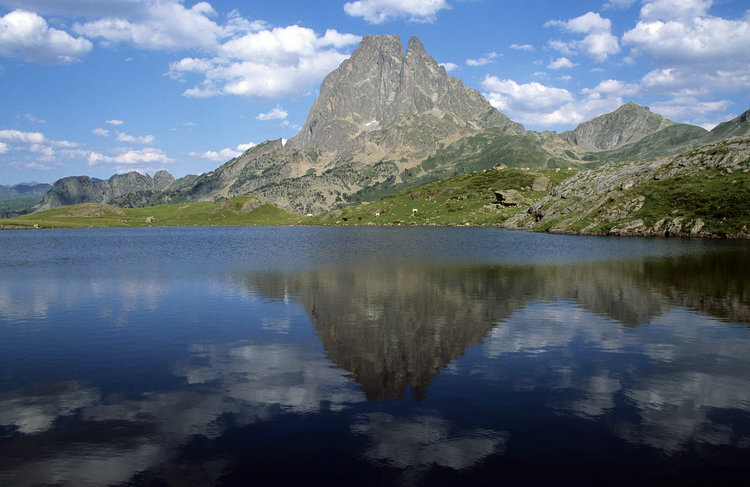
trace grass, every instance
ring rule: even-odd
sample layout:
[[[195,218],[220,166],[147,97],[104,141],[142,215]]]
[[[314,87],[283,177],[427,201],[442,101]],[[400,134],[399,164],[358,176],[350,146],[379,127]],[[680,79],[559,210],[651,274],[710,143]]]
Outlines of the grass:
[[[69,228],[92,227],[137,227],[160,226],[254,226],[298,224],[306,221],[301,216],[286,212],[253,196],[246,195],[218,202],[198,202],[162,205],[142,208],[121,208],[103,204],[86,203],[53,209],[2,221],[0,228]]]
[[[637,188],[637,193],[644,195],[646,199],[642,208],[633,214],[633,218],[641,218],[648,226],[666,217],[673,218],[682,217],[686,220],[693,220],[699,218],[705,222],[705,230],[716,234],[729,234],[747,230],[747,226],[750,222],[750,173],[736,172],[730,174],[715,168],[709,168],[697,173],[655,181],[650,181]]]
[[[374,202],[368,202],[326,213],[312,219],[308,223],[322,224],[357,225],[499,225],[519,212],[525,210],[526,206],[514,207],[497,206],[494,191],[512,189],[520,191],[522,195],[530,201],[535,201],[546,195],[547,191],[536,191],[530,190],[535,177],[543,175],[555,184],[571,176],[574,171],[558,171],[552,170],[528,171],[508,168],[498,170],[492,169],[479,171],[434,182],[415,188],[406,189],[394,194],[385,196]]]

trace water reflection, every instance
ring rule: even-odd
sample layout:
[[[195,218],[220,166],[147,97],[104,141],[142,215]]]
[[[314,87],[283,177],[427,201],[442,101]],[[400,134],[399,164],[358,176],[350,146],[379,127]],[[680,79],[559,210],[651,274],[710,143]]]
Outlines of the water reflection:
[[[627,332],[612,326],[590,326],[592,313],[607,318],[616,324],[635,326],[648,324],[681,305],[720,319],[750,324],[750,287],[745,286],[744,273],[732,279],[719,279],[721,275],[736,275],[737,266],[750,269],[750,261],[746,255],[733,253],[720,256],[697,256],[641,262],[600,262],[563,266],[352,266],[310,270],[289,274],[254,274],[237,279],[253,292],[279,301],[292,295],[303,304],[330,360],[352,373],[368,399],[402,398],[408,388],[416,400],[423,400],[432,378],[471,347],[481,342],[498,322],[531,305],[537,314],[534,328],[525,328],[512,337],[502,336],[508,331],[502,326],[491,333],[495,338],[486,347],[493,352],[535,348],[541,351],[556,344],[570,342],[578,331],[558,326],[558,313],[564,312],[567,320],[584,324],[591,333],[590,342],[600,349],[616,349],[620,345],[609,343]],[[572,303],[572,307],[536,306],[537,302],[555,302],[560,300]],[[705,272],[716,280],[712,282],[698,277]],[[679,275],[690,275],[692,279],[678,279]],[[631,342],[635,346],[639,339],[633,335]],[[676,329],[671,332],[680,335],[684,330]]]
[[[351,428],[353,432],[367,436],[371,445],[364,454],[369,460],[386,462],[392,466],[413,471],[423,470],[434,465],[460,470],[468,468],[490,455],[504,453],[508,434],[485,429],[458,431],[450,422],[438,416],[422,416],[403,418],[397,418],[385,413],[372,413],[359,416]]]
[[[248,460],[244,447],[288,434],[290,455],[304,443],[283,425],[302,417],[316,434],[337,435],[350,455],[328,457],[330,470],[346,463],[354,470],[367,466],[397,472],[404,483],[422,483],[433,468],[463,472],[523,449],[525,430],[518,420],[528,408],[549,431],[535,433],[536,444],[575,444],[579,425],[598,425],[597,436],[673,455],[703,445],[750,449],[750,285],[750,255],[741,251],[642,260],[570,263],[565,265],[455,264],[348,265],[275,272],[224,272],[185,281],[155,275],[140,281],[133,274],[68,281],[42,275],[0,283],[0,326],[12,340],[2,351],[20,347],[18,362],[9,362],[5,377],[17,382],[24,366],[34,369],[33,383],[0,393],[0,485],[60,484],[64,485],[157,484],[165,479],[181,485],[222,484]],[[32,355],[53,348],[59,363],[70,364],[70,372],[38,369]],[[162,368],[152,371],[169,378],[141,385],[144,376],[132,371],[144,355]],[[88,349],[118,350],[119,356],[101,359]],[[153,358],[169,346],[175,349],[163,362]],[[73,366],[81,355],[91,361],[89,369]],[[63,339],[56,346],[37,344],[52,336]],[[80,329],[68,343],[64,339],[65,330]],[[265,425],[273,432],[263,437],[256,428]],[[327,437],[316,448],[329,448]],[[77,328],[67,320],[80,317]],[[113,370],[99,373],[102,363]],[[571,466],[585,461],[570,457]]]

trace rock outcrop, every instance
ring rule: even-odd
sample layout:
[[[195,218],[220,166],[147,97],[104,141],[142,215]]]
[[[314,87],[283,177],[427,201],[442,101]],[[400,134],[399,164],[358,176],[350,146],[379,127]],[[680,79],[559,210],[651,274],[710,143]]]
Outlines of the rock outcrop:
[[[557,186],[550,195],[536,202],[525,211],[505,223],[505,227],[566,233],[652,236],[711,237],[750,237],[750,138],[734,137],[674,156],[636,163],[610,163],[594,169],[581,172]]]

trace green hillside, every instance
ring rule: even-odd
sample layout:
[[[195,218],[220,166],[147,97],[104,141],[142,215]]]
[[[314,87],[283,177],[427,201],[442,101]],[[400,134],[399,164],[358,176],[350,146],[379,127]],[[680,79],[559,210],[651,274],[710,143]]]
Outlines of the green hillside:
[[[241,226],[284,225],[302,222],[302,217],[284,211],[256,197],[247,195],[218,202],[196,202],[181,204],[173,204],[139,208],[122,208],[104,204],[87,203],[57,208],[2,221],[0,227],[4,229],[23,228],[69,228],[92,227],[136,227],[159,226]]]
[[[308,223],[318,224],[357,225],[498,225],[517,213],[525,210],[529,204],[548,194],[548,188],[572,176],[576,170],[547,169],[534,171],[511,168],[483,170],[434,182],[386,196],[375,202],[369,202],[333,211],[308,219]],[[529,202],[524,205],[505,207],[497,203],[494,191],[516,190]]]

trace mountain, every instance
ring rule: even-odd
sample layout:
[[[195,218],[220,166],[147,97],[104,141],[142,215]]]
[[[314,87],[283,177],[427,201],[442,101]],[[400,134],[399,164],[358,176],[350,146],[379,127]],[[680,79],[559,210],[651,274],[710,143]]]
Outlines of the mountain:
[[[636,142],[648,136],[673,125],[673,122],[651,112],[649,108],[629,102],[619,108],[613,112],[599,116],[587,122],[580,124],[573,132],[564,132],[561,136],[572,144],[588,152],[612,150],[621,147],[626,144]]]
[[[0,201],[9,200],[20,198],[37,197],[43,196],[52,187],[51,184],[31,182],[29,183],[22,183],[10,186],[11,185],[0,185]]]
[[[705,139],[712,141],[718,141],[727,137],[734,136],[742,136],[750,133],[750,109],[734,119],[717,125],[708,135]]]
[[[399,182],[405,172],[415,167],[436,151],[466,137],[479,134],[488,128],[509,136],[524,134],[524,128],[498,112],[476,91],[468,88],[455,78],[449,76],[427,53],[417,37],[410,38],[405,52],[398,36],[366,36],[352,55],[324,79],[320,91],[299,134],[284,144],[279,140],[258,145],[212,172],[202,176],[190,192],[190,198],[211,199],[231,197],[252,192],[284,208],[302,213],[323,211],[349,202],[352,195],[390,180]]]
[[[320,91],[299,134],[289,141],[289,147],[304,151],[318,151],[331,157],[355,152],[360,158],[376,161],[385,153],[401,152],[413,156],[433,151],[438,143],[446,143],[467,135],[474,134],[488,127],[498,127],[509,133],[523,133],[523,127],[513,122],[492,107],[480,93],[467,87],[457,79],[447,75],[445,69],[427,54],[421,42],[415,36],[409,40],[405,54],[399,37],[386,35],[377,37],[366,35],[352,55],[324,79]]]
[[[30,212],[34,206],[40,201],[42,197],[52,186],[45,183],[40,183],[32,182],[30,183],[22,183],[15,185],[0,185],[0,219],[12,218]]]
[[[34,210],[43,210],[80,203],[94,202],[99,203],[109,203],[118,198],[131,193],[147,191],[162,192],[169,189],[176,180],[166,171],[158,171],[153,177],[134,172],[114,176],[107,180],[96,180],[86,176],[79,176],[69,177],[58,180],[46,194],[40,203],[36,206]]]
[[[746,116],[721,125],[709,133],[701,127],[674,123],[633,102],[578,126],[575,130],[563,133],[527,131],[491,106],[482,95],[451,76],[428,55],[419,39],[411,37],[405,49],[397,35],[365,36],[351,56],[325,78],[300,133],[285,143],[280,139],[261,143],[210,172],[157,186],[146,178],[130,175],[127,180],[96,182],[84,177],[59,180],[40,208],[86,201],[132,207],[184,201],[215,201],[253,193],[286,210],[302,214],[317,213],[380,197],[449,177],[502,165],[519,168],[589,168],[613,161],[639,161],[675,154],[729,134],[747,133]]]

